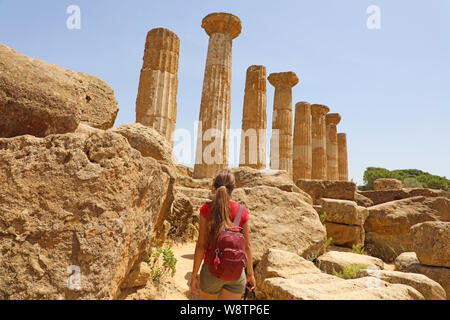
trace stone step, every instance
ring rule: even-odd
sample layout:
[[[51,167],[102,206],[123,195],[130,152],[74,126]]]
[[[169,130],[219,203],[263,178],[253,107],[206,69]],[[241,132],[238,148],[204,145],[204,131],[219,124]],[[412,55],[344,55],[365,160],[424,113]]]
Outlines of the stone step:
[[[196,198],[209,199],[211,192],[210,190],[206,189],[197,188],[193,188],[187,187],[177,186],[176,189],[180,192],[186,196],[190,198]]]

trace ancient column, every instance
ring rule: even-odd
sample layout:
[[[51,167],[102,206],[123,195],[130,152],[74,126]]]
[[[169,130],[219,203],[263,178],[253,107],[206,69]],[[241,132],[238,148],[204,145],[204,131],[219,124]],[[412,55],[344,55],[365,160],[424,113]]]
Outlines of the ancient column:
[[[338,156],[337,133],[337,124],[341,121],[341,116],[337,113],[330,113],[326,115],[326,142],[327,164],[327,180],[339,180],[338,167]]]
[[[298,102],[295,106],[294,134],[293,141],[293,181],[295,182],[299,179],[311,179],[312,161],[312,148],[311,125],[311,105],[307,102]]]
[[[313,104],[311,107],[312,123],[311,121],[312,143],[312,179],[327,180],[327,165],[326,142],[326,125],[325,116],[330,110],[327,106],[318,104]]]
[[[149,31],[147,35],[141,72],[136,103],[136,121],[142,124],[153,128],[166,138],[173,146],[173,136],[175,128],[177,109],[177,105],[176,101],[178,81],[177,77],[179,54],[180,41],[177,35],[168,29],[161,28],[157,28]]]
[[[231,89],[231,74],[232,40],[240,34],[241,30],[241,22],[239,18],[231,14],[225,13],[212,13],[205,17],[202,22],[202,27],[210,37],[204,76],[202,95],[200,108],[196,157],[194,168],[194,178],[201,178],[212,177],[221,169],[227,167],[228,163],[228,140],[230,124]]]
[[[348,169],[347,148],[347,144],[346,133],[338,133],[337,135],[338,151],[338,168],[339,180],[346,181],[348,180]]]
[[[268,80],[275,88],[272,122],[272,133],[270,147],[270,167],[273,169],[285,170],[292,176],[292,154],[293,150],[292,131],[292,87],[296,85],[299,80],[294,72],[283,72],[281,73],[273,73],[269,75]]]
[[[266,169],[266,134],[267,120],[266,109],[267,105],[266,86],[266,69],[264,66],[254,65],[247,69],[244,99],[241,137],[239,166],[246,166],[258,169]]]

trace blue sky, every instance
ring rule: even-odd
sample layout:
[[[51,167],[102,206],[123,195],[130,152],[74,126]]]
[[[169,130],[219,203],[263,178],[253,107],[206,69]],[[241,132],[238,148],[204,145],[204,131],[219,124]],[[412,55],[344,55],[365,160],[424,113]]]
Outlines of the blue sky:
[[[231,12],[242,20],[242,34],[233,41],[231,129],[241,128],[243,98],[246,68],[254,64],[266,65],[268,74],[274,72],[295,71],[301,81],[293,89],[293,104],[299,101],[324,104],[343,116],[337,132],[347,132],[349,165],[349,177],[360,184],[365,167],[376,166],[391,169],[415,168],[450,178],[450,0],[419,1],[390,0],[242,1],[186,1],[176,0],[154,1],[72,0],[36,1],[0,0],[0,42],[24,54],[57,64],[69,69],[99,76],[114,89],[120,108],[115,125],[135,122],[135,103],[146,34],[152,28],[165,27],[175,32],[181,39],[179,74],[177,129],[184,128],[194,132],[194,123],[198,118],[208,41],[208,37],[200,25],[203,17],[212,12]],[[81,8],[81,30],[70,30],[66,27],[67,7],[74,4]],[[371,4],[381,9],[381,30],[369,30],[365,24],[370,15],[366,11]],[[272,125],[273,87],[268,84],[268,128]],[[237,157],[229,160],[232,166],[237,165]]]

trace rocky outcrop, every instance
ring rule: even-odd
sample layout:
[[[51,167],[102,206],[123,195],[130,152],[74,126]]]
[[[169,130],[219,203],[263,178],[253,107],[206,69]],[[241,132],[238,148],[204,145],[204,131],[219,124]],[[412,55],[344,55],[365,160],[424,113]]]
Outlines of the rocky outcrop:
[[[251,188],[238,188],[233,191],[232,195],[232,199],[246,206],[250,215],[249,221],[251,233],[250,232],[253,254],[253,258],[256,263],[260,260],[267,249],[272,248],[294,252],[303,257],[317,256],[322,249],[326,239],[326,232],[316,212],[311,205],[301,200],[297,193],[283,191],[277,188],[268,186],[256,186]]]
[[[150,157],[143,157],[137,150],[133,149],[124,137],[111,131],[88,130],[84,132],[50,135],[44,138],[37,138],[28,135],[0,140],[0,231],[0,299],[114,299],[120,292],[121,285],[129,281],[129,274],[147,257],[152,241],[158,240],[157,236],[161,231],[167,210],[171,206],[169,192],[174,179],[166,168]]]
[[[398,190],[403,188],[402,183],[401,181],[397,179],[383,178],[378,178],[380,179],[376,179],[373,183],[374,190],[378,191],[379,190]]]
[[[399,255],[395,260],[395,266],[396,270],[404,272],[413,273],[417,273],[422,274],[435,281],[442,286],[446,293],[447,299],[450,299],[450,268],[442,267],[430,266],[421,264],[417,257],[415,252],[406,252]]]
[[[335,276],[323,273],[310,262],[289,252],[278,250],[268,250],[263,257],[255,270],[258,288],[257,293],[257,298],[264,299],[303,300],[335,300],[352,299],[356,300],[373,299],[398,299],[403,300],[420,299],[424,299],[423,295],[415,289],[407,285],[399,284],[391,284],[382,280],[378,281],[376,287],[369,287],[372,281],[372,277],[366,277],[358,279],[345,280]]]
[[[346,181],[315,180],[300,179],[296,181],[296,185],[302,190],[309,194],[312,198],[314,204],[320,204],[320,199],[323,198],[339,199],[348,200],[354,201],[355,197],[356,186],[354,182]]]
[[[84,123],[99,129],[107,129],[113,126],[118,111],[117,102],[112,89],[102,80],[94,76],[79,72],[74,72],[38,59],[27,57],[4,45],[0,45],[0,137],[12,137],[27,134],[42,137],[51,134],[74,132],[77,128],[79,123]]]
[[[334,199],[323,198],[320,200],[322,212],[326,212],[326,220],[325,218],[327,233],[327,237],[332,237],[332,244],[346,246],[351,248],[355,245],[360,247],[364,246],[365,233],[363,227],[369,211],[364,207],[358,206],[354,201]]]
[[[355,192],[354,200],[359,206],[368,207],[373,206],[374,204],[372,200],[357,192]]]
[[[318,257],[316,263],[319,269],[329,274],[333,274],[333,271],[342,272],[344,268],[352,265],[363,265],[367,267],[371,267],[379,269],[384,269],[384,265],[383,261],[377,258],[366,255],[347,252],[332,251],[328,251],[328,252]]]
[[[404,189],[392,190],[382,190],[374,191],[376,190],[362,191],[357,192],[365,197],[370,199],[373,203],[373,205],[376,205],[388,202],[393,201],[420,196],[429,197],[445,197],[450,199],[450,192],[445,191],[441,190],[422,188],[402,188]]]
[[[369,253],[385,260],[391,260],[401,253],[413,250],[413,238],[410,232],[410,228],[415,224],[427,221],[450,221],[449,217],[450,213],[450,199],[442,197],[426,197],[420,196],[416,197],[393,201],[368,208],[369,212],[369,216],[366,220],[364,226],[366,233],[366,247]]]
[[[414,288],[422,294],[426,300],[446,300],[446,293],[440,284],[424,275],[420,274],[388,270],[377,270],[363,269],[358,271],[357,277],[363,277],[374,276],[383,281],[388,282],[392,284],[402,284],[410,286]]]
[[[421,263],[426,265],[450,268],[450,222],[432,221],[434,222],[426,222],[415,225],[411,228],[411,232],[413,240],[413,249],[416,253],[417,257]]]

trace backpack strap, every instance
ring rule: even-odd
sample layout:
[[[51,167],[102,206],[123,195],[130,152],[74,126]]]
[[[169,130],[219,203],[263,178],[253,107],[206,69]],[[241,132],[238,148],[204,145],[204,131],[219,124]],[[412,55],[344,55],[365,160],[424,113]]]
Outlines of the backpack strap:
[[[243,213],[244,207],[243,205],[239,204],[239,208],[234,220],[233,223],[235,226],[239,226],[240,225],[240,221]]]

